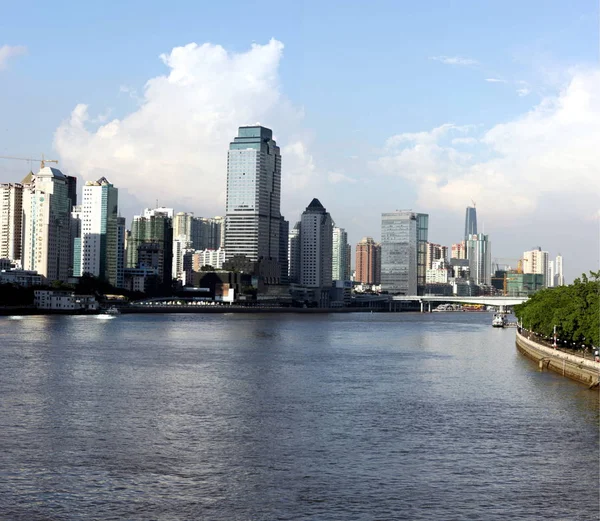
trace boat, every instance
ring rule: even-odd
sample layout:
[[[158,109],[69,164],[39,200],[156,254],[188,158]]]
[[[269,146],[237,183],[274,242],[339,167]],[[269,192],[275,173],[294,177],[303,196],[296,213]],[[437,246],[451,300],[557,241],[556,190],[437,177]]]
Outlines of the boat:
[[[106,314],[111,315],[119,315],[120,313],[120,312],[115,306],[108,308],[105,312]]]
[[[503,314],[502,314],[496,313],[498,314],[495,314],[493,319],[492,324],[493,327],[504,328],[506,324],[505,318]]]

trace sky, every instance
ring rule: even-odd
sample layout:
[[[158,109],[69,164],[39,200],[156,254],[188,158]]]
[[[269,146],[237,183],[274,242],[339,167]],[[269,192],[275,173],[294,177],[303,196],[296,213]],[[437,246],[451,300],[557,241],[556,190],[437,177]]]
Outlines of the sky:
[[[600,267],[600,101],[599,12],[597,0],[459,1],[302,1],[271,3],[243,1],[172,2],[133,1],[100,3],[21,1],[1,4],[0,17],[0,156],[58,159],[60,169],[83,182],[105,176],[119,189],[120,211],[128,220],[146,207],[167,206],[203,217],[224,214],[227,150],[240,125],[259,123],[272,129],[282,154],[282,212],[292,225],[314,196],[318,198],[355,245],[364,235],[380,239],[381,213],[405,208],[430,214],[429,241],[449,245],[463,239],[465,206],[477,204],[479,231],[490,235],[493,261],[515,263],[523,251],[539,247],[563,258],[567,281]],[[17,182],[39,163],[0,159],[0,182]]]

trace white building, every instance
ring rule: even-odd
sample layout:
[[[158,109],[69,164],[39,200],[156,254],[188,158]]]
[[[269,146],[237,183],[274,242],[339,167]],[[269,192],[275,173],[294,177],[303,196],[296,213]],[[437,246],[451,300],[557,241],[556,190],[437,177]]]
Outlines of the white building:
[[[336,227],[333,228],[332,249],[332,280],[338,280],[345,281],[350,279],[350,246],[347,239],[347,234],[344,228]]]
[[[542,274],[544,277],[544,286],[548,287],[550,285],[548,282],[548,257],[549,255],[547,251],[543,251],[538,247],[537,249],[529,251],[523,252],[523,273],[528,274]]]
[[[90,311],[97,310],[99,306],[93,295],[76,295],[70,291],[46,290],[34,290],[34,305],[39,309],[62,311],[69,311],[86,310]]]
[[[280,149],[272,138],[272,130],[261,126],[239,127],[238,134],[230,144],[228,153],[225,240],[225,247],[228,261],[235,256],[246,256],[250,261],[268,260],[278,261],[280,246],[280,217],[281,163]]]
[[[216,269],[222,269],[223,264],[226,259],[226,251],[222,249],[213,250],[207,249],[203,250],[194,252],[192,262],[194,267],[198,267],[198,271],[203,266],[211,266]]]
[[[332,286],[332,262],[333,222],[330,215],[316,197],[306,209],[301,217],[300,246],[300,284],[307,287],[323,288]]]
[[[94,182],[87,182],[83,189],[83,196],[80,215],[81,221],[81,232],[80,247],[75,253],[74,272],[75,276],[89,274],[102,279],[117,287],[122,286],[124,236],[120,239],[119,235],[118,196],[118,190],[105,178],[103,177]],[[77,264],[80,272],[75,271]],[[73,218],[77,215],[74,211]]]
[[[550,287],[554,287],[555,285],[555,262],[549,259],[548,264],[548,270],[546,279],[547,281],[547,286]]]
[[[4,183],[0,185],[0,258],[7,258],[19,264],[21,263],[22,245],[22,213],[23,191],[23,185],[18,183]]]
[[[5,284],[13,284],[25,287],[37,286],[42,284],[43,282],[41,275],[34,271],[16,269],[0,270],[0,283]]]
[[[555,263],[555,286],[561,286],[565,285],[565,281],[563,273],[563,259],[560,254],[556,256]]]
[[[433,261],[431,265],[433,267],[426,269],[426,284],[441,283],[448,283],[449,279],[449,270],[444,260],[440,260],[438,261]]]
[[[300,239],[301,227],[301,222],[297,221],[293,229],[289,231],[288,238],[288,279],[290,283],[300,283],[300,267],[301,261],[300,257],[301,249]]]
[[[22,261],[23,269],[36,271],[50,282],[55,281],[66,281],[69,276],[71,262],[70,255],[72,249],[70,245],[71,202],[68,196],[67,180],[60,170],[44,166],[36,175],[28,175],[23,182],[24,187],[23,196],[23,223],[24,235]]]

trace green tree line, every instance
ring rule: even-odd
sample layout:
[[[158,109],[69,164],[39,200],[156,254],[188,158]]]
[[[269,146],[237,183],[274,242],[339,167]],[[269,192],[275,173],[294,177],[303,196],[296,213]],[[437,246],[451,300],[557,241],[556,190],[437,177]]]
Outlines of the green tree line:
[[[531,330],[546,336],[551,336],[556,325],[558,339],[565,340],[570,344],[574,343],[578,346],[592,344],[596,346],[600,346],[600,272],[590,272],[590,278],[584,274],[570,285],[544,289],[536,293],[525,303],[515,306],[514,311],[516,316],[521,322],[524,328]]]

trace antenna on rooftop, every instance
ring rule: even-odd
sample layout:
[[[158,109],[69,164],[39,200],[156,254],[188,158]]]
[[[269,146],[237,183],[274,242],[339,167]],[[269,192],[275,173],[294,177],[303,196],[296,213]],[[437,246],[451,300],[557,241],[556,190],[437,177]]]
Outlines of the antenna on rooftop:
[[[476,207],[476,203],[472,198],[471,201],[473,205],[474,209]]]

